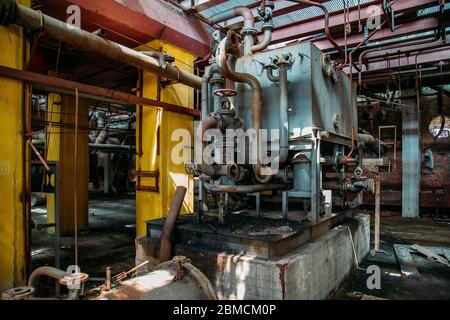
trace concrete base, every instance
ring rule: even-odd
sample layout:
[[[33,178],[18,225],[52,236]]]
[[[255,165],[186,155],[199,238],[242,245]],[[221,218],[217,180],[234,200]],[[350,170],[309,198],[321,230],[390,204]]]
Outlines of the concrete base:
[[[360,263],[370,251],[370,215],[358,214],[351,220],[319,237],[280,257],[266,260],[247,254],[232,254],[225,252],[217,252],[185,246],[176,246],[175,254],[188,256],[194,265],[198,268],[212,281],[219,299],[274,300],[286,299],[291,300],[304,300],[325,299],[333,295],[355,266],[355,260],[351,237],[353,239],[357,258]],[[136,240],[136,263],[149,259],[150,255],[146,254],[148,246],[148,238],[143,237]],[[349,227],[352,235],[350,237]]]

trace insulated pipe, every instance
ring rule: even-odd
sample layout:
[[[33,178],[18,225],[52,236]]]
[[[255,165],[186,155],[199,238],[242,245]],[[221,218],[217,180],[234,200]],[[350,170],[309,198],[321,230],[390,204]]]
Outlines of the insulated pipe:
[[[2,21],[6,25],[13,23],[32,31],[43,27],[44,34],[52,38],[69,44],[79,49],[99,55],[112,60],[118,61],[136,68],[158,74],[168,79],[175,79],[186,85],[197,89],[201,89],[201,78],[193,74],[181,70],[174,66],[168,65],[162,69],[158,60],[142,53],[82,30],[22,5],[17,4],[14,6],[15,14],[7,21]],[[5,11],[7,7],[6,3],[10,3],[12,0],[0,0],[0,17],[9,14]],[[40,25],[42,20],[43,26]]]
[[[182,206],[187,189],[183,186],[179,186],[176,190],[172,200],[170,210],[167,217],[162,230],[160,238],[160,263],[168,261],[172,259],[172,234]]]
[[[229,20],[240,16],[244,18],[244,26],[242,32],[244,35],[244,54],[247,55],[252,53],[252,48],[254,44],[254,35],[256,31],[254,27],[254,18],[252,12],[248,7],[242,6],[237,6],[226,11],[219,13],[208,18],[208,24],[215,24]]]
[[[38,283],[39,279],[43,276],[46,276],[54,279],[58,281],[66,276],[67,274],[66,272],[56,268],[47,266],[43,266],[38,268],[32,272],[29,278],[28,282],[28,286],[30,287],[37,288]]]
[[[217,186],[211,183],[203,182],[204,188],[211,192],[228,193],[249,193],[262,192],[274,190],[280,190],[284,189],[288,186],[284,184],[269,184],[247,185],[221,185]]]
[[[231,53],[231,64],[234,65],[236,58],[235,54],[237,51],[239,44],[238,36],[234,31],[230,30],[225,38],[221,42],[218,47],[216,53],[216,61],[222,76],[235,82],[246,83],[251,87],[252,97],[252,125],[258,136],[262,126],[262,88],[260,83],[257,78],[250,74],[244,73],[239,73],[231,70],[228,64],[228,54]],[[261,183],[267,183],[273,177],[269,175],[264,176],[261,174],[262,166],[260,162],[260,151],[261,149],[259,136],[257,138],[257,163],[255,166],[254,171],[256,179]]]

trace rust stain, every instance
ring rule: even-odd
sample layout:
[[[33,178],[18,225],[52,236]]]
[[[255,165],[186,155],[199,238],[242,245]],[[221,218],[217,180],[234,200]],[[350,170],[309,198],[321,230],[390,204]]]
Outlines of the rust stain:
[[[285,276],[287,264],[277,264],[278,269],[280,270],[279,272],[279,276],[282,289],[282,300],[285,300],[285,295],[286,287]]]

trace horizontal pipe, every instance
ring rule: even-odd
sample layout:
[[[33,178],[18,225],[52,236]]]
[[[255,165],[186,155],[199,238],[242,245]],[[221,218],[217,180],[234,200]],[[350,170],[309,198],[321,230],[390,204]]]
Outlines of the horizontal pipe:
[[[123,145],[103,144],[89,143],[89,148],[91,149],[100,151],[106,153],[130,153],[128,152],[135,153],[136,151],[136,147],[134,146],[127,145]],[[43,145],[45,144],[45,140],[34,140],[32,141],[33,145]]]
[[[221,185],[217,186],[211,183],[203,182],[205,189],[211,192],[232,193],[247,193],[262,192],[274,190],[280,190],[284,189],[288,186],[284,184],[274,184],[242,185]]]
[[[85,93],[95,99],[95,97],[105,98],[116,103],[131,103],[137,105],[142,105],[148,107],[161,108],[165,110],[177,113],[194,116],[199,116],[200,112],[197,110],[159,101],[141,97],[123,92],[85,84],[37,73],[15,69],[3,66],[0,66],[0,76],[23,81],[27,81],[35,84],[39,84],[55,88],[65,89],[74,96],[76,87],[80,93]]]
[[[177,79],[179,82],[191,87],[201,89],[201,78],[193,74],[181,70],[175,66],[167,65],[163,69],[160,65],[158,60],[142,53],[85,31],[29,8],[17,3],[15,16],[11,22],[32,31],[37,30],[41,27],[41,21],[43,25],[44,34],[49,37],[71,45],[81,50],[99,55],[112,60],[121,62],[139,69],[158,74],[168,79]],[[0,16],[4,16],[5,12],[0,12]],[[0,0],[0,2],[6,2],[11,0]]]

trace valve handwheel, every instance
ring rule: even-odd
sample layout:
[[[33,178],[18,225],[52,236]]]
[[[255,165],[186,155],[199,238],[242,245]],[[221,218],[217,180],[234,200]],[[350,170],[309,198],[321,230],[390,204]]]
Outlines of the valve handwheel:
[[[235,90],[231,89],[218,89],[214,91],[214,95],[221,97],[232,97],[237,95],[237,92]]]

